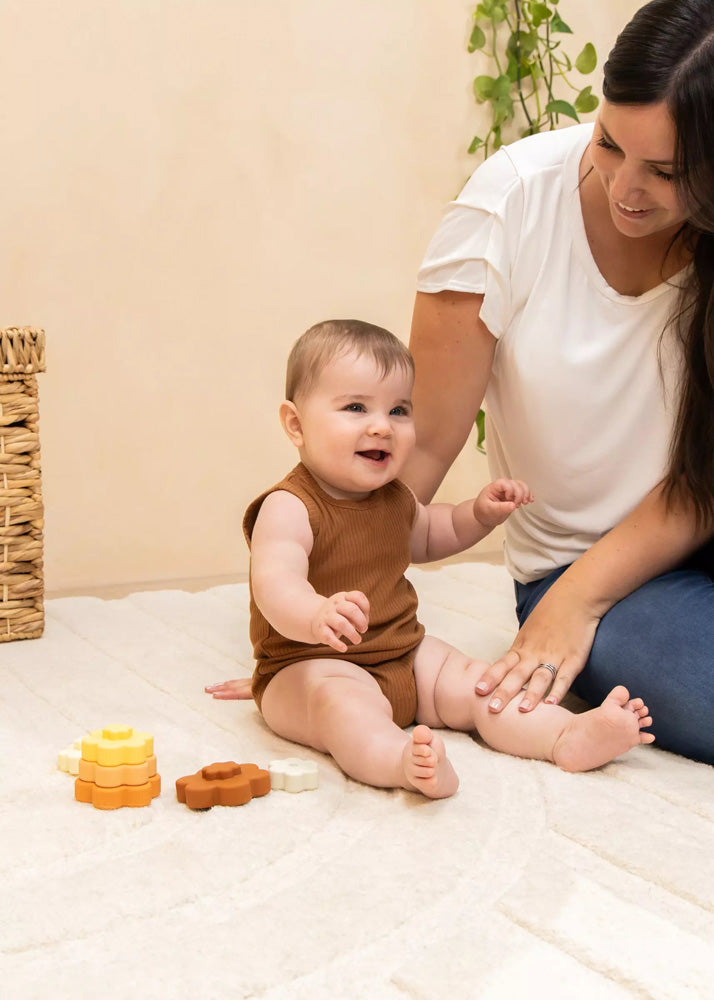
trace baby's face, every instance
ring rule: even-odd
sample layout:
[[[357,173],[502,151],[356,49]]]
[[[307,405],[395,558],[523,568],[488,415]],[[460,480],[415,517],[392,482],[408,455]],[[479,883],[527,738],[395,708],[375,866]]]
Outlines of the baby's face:
[[[411,398],[412,377],[398,366],[382,377],[372,358],[351,353],[334,360],[327,365],[307,395],[296,402],[301,421],[302,433],[301,459],[326,492],[336,498],[363,499],[373,491],[398,477],[415,443]]]

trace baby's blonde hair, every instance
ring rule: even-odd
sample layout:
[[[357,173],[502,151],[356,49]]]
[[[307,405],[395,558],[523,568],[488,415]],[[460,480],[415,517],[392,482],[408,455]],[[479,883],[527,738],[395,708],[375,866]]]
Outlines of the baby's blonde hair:
[[[337,357],[353,352],[359,356],[369,356],[374,360],[382,378],[398,366],[413,379],[414,375],[414,362],[408,348],[395,336],[385,329],[359,320],[327,320],[312,326],[295,343],[288,357],[286,379],[286,398],[294,403],[296,396],[309,392],[323,368]]]

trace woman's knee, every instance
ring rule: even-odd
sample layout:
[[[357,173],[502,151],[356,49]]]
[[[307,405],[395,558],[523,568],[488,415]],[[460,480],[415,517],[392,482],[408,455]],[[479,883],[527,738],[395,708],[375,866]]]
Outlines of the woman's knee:
[[[573,687],[576,694],[595,704],[599,703],[616,684],[625,684],[633,696],[642,697],[649,706],[654,722],[652,728],[659,746],[699,760],[714,762],[714,586],[707,574],[684,571],[677,571],[651,581],[616,605],[604,617],[598,629],[588,663]]]

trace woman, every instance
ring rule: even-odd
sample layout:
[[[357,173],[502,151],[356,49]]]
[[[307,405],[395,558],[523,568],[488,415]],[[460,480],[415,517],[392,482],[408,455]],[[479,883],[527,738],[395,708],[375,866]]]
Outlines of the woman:
[[[653,0],[640,10],[619,37],[605,67],[604,100],[596,123],[527,138],[488,159],[447,212],[420,270],[411,341],[417,369],[415,396],[419,448],[407,477],[422,501],[430,499],[467,437],[482,400],[486,399],[488,452],[492,475],[523,477],[535,492],[536,503],[512,516],[506,530],[506,562],[515,582],[520,630],[511,648],[485,673],[478,688],[495,712],[515,696],[528,712],[544,697],[558,703],[569,689],[597,704],[614,684],[622,683],[641,693],[651,708],[658,745],[703,761],[714,762],[714,583],[706,565],[706,547],[714,528],[714,0]]]

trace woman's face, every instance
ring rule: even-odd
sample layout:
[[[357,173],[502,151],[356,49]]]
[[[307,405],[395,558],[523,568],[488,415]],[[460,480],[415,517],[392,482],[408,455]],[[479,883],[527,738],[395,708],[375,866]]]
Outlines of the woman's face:
[[[591,161],[607,196],[612,221],[618,231],[627,236],[637,238],[671,230],[676,231],[688,217],[687,208],[680,202],[674,180],[675,126],[665,103],[646,105],[616,105],[604,101],[597,119],[590,148]]]

